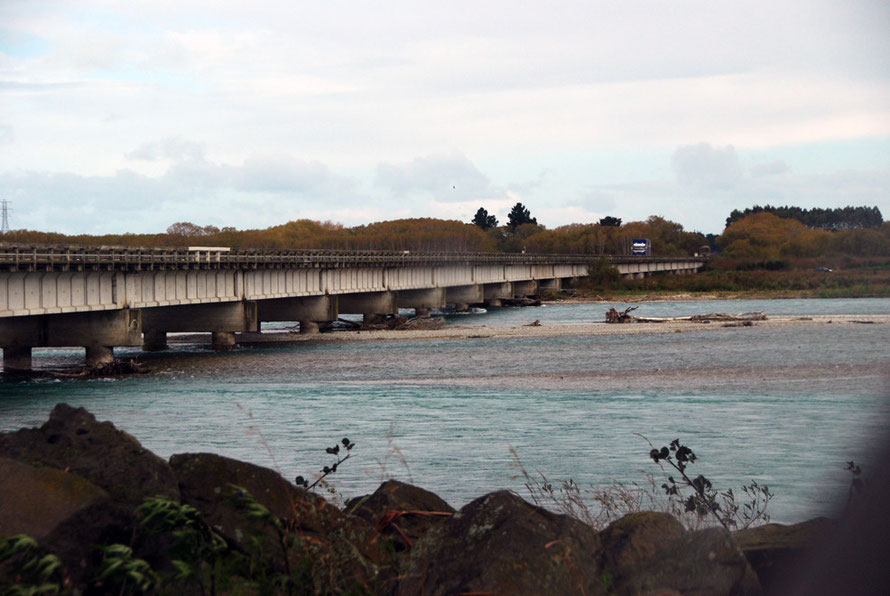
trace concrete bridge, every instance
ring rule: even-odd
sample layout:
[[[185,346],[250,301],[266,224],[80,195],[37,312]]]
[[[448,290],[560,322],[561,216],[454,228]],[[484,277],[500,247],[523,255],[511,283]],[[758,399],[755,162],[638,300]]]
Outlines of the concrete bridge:
[[[361,314],[368,320],[396,313],[399,308],[414,308],[417,316],[429,316],[430,309],[449,306],[461,311],[473,305],[500,306],[502,300],[522,298],[560,289],[566,281],[587,275],[587,265],[600,257],[589,255],[550,255],[297,250],[293,251],[235,250],[219,247],[194,247],[178,249],[99,247],[60,247],[0,246],[0,346],[5,370],[30,370],[32,347],[85,347],[88,366],[111,362],[115,346],[141,346],[147,350],[165,349],[167,332],[208,332],[215,349],[226,349],[235,345],[237,332],[259,331],[262,321],[299,321],[302,333],[313,333],[336,320],[340,314]],[[654,272],[694,273],[705,263],[702,258],[607,257],[623,276],[642,277]]]

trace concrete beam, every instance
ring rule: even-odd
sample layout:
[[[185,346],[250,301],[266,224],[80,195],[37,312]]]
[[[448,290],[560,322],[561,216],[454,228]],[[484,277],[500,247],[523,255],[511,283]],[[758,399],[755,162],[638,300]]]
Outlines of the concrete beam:
[[[355,314],[396,314],[398,311],[398,305],[395,292],[374,292],[351,294],[343,294],[338,297],[338,309],[340,313]]]
[[[257,302],[244,302],[238,301],[207,304],[160,307],[142,309],[142,327],[144,331],[151,332],[159,331],[168,332],[258,332]]]
[[[219,351],[225,351],[233,349],[236,345],[235,332],[211,332],[211,341],[213,349]]]
[[[107,346],[138,346],[142,344],[142,336],[141,311],[137,309],[114,310],[42,315],[27,317],[0,318],[0,344],[4,349],[8,347],[67,347],[96,345]]]
[[[114,363],[113,347],[101,345],[87,345],[86,347],[85,362],[87,367],[94,368],[108,365]]]
[[[400,308],[411,308],[428,310],[434,308],[444,308],[446,304],[446,292],[444,288],[433,288],[431,289],[411,290],[399,291],[397,294],[397,303]]]
[[[335,321],[338,317],[338,296],[314,296],[305,297],[263,300],[257,302],[258,321]]]

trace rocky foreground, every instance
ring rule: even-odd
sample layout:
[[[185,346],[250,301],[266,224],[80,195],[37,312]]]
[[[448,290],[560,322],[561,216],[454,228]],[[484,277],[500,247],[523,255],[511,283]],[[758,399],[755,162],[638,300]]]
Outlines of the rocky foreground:
[[[312,492],[296,487],[271,470],[209,453],[177,454],[166,461],[143,448],[136,439],[83,410],[59,403],[43,427],[0,434],[0,536],[29,535],[37,544],[21,538],[4,539],[0,551],[0,594],[12,587],[69,593],[270,594],[327,593],[420,594],[654,594],[664,595],[759,594],[779,587],[821,533],[833,531],[833,523],[818,519],[795,526],[769,525],[732,534],[717,528],[691,532],[666,513],[642,512],[626,516],[599,533],[577,520],[531,505],[512,492],[500,491],[480,497],[457,511],[431,492],[396,481],[386,481],[371,495],[351,500],[342,511]]]

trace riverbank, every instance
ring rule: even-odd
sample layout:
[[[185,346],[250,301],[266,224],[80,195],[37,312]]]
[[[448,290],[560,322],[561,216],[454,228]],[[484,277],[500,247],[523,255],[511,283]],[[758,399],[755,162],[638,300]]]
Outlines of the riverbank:
[[[600,321],[582,324],[551,324],[507,326],[455,326],[438,329],[384,330],[348,330],[325,333],[304,335],[291,331],[281,331],[261,333],[238,333],[238,343],[244,345],[250,344],[356,341],[455,339],[557,337],[596,335],[621,335],[677,333],[733,328],[743,332],[751,327],[733,323],[678,321],[667,321],[662,323],[643,323],[609,324]],[[825,315],[801,317],[778,316],[755,322],[750,326],[763,327],[869,324],[890,324],[890,315]],[[199,343],[207,340],[206,334],[187,334],[170,337],[170,343]]]

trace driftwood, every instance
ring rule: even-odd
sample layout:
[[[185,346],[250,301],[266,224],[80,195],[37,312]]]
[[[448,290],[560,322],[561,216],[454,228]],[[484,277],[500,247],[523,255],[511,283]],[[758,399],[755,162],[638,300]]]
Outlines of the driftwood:
[[[639,307],[634,306],[627,308],[622,313],[611,307],[606,313],[606,323],[632,323],[636,322],[645,323],[656,323],[685,321],[703,323],[709,323],[713,321],[728,322],[738,322],[749,323],[755,321],[760,321],[767,320],[766,316],[762,311],[739,313],[734,315],[723,313],[713,313],[680,317],[639,317],[628,314]]]
[[[86,367],[77,372],[72,373],[58,372],[49,373],[54,377],[59,378],[96,378],[110,376],[130,374],[142,374],[150,372],[144,365],[131,358],[129,361],[121,360],[116,360],[108,364],[91,367]]]
[[[409,318],[396,315],[394,316],[389,316],[382,321],[377,323],[362,323],[359,329],[366,330],[401,330],[420,329],[424,330],[441,328],[444,324],[444,320],[442,317],[420,318]]]

